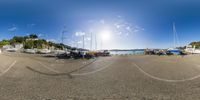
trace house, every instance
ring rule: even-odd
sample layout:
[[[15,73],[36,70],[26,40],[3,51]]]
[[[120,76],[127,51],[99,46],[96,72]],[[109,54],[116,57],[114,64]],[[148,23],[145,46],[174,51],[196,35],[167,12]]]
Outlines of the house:
[[[14,48],[16,48],[18,50],[22,48],[23,48],[23,44],[17,43],[18,44],[14,44]]]
[[[37,38],[30,38],[26,39],[26,41],[35,41],[40,39]]]
[[[188,47],[187,45],[185,51],[188,53],[200,54],[200,49],[196,49],[196,46],[192,47],[192,45],[188,45]]]
[[[188,53],[193,53],[195,50],[196,49],[191,46],[193,45],[189,45],[185,47],[187,48],[184,50]]]

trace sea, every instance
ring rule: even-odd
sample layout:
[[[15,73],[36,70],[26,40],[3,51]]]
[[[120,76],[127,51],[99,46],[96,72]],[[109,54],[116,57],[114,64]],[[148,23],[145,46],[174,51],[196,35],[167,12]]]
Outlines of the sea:
[[[111,50],[109,51],[111,55],[143,55],[144,53],[144,49],[134,49],[132,50]]]

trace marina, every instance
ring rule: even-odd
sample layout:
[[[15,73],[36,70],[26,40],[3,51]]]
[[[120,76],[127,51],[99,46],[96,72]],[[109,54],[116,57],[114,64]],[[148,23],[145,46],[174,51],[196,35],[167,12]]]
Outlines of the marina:
[[[196,0],[99,0],[0,0],[0,100],[200,100],[200,16],[199,12],[200,8],[200,1]]]

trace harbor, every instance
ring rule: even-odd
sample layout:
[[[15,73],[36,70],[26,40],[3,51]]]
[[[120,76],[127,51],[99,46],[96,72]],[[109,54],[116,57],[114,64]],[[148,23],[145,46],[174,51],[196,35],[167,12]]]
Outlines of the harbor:
[[[0,100],[200,100],[200,27],[200,16],[199,12],[200,6],[200,1],[196,0],[99,0],[0,0]]]

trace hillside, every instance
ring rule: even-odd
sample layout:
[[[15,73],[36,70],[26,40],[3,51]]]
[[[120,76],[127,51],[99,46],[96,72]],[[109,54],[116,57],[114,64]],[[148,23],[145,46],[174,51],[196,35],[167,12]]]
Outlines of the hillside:
[[[3,47],[5,45],[12,45],[19,44],[23,44],[23,48],[26,49],[30,49],[34,48],[41,49],[53,47],[56,49],[62,49],[66,48],[69,49],[73,49],[69,46],[61,43],[56,43],[49,41],[48,41],[44,39],[39,39],[37,35],[36,34],[32,34],[28,36],[16,36],[11,39],[8,40],[4,40],[0,41],[0,47]]]

